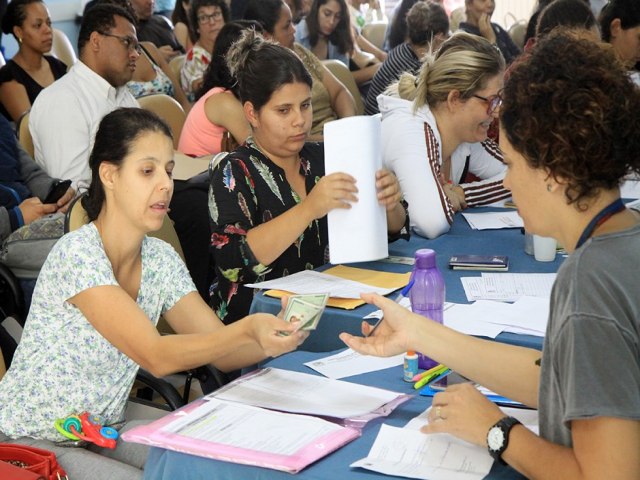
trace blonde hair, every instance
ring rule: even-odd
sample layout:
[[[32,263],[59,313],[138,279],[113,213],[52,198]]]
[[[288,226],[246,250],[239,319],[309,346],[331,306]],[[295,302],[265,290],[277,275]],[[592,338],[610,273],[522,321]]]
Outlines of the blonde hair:
[[[483,89],[491,78],[502,73],[505,68],[505,61],[497,47],[493,45],[483,38],[463,32],[457,32],[444,42],[436,54],[430,53],[425,57],[420,71],[417,77],[405,72],[396,83],[389,87],[387,93],[414,102],[414,110],[426,104],[432,109],[439,103],[447,100],[449,93],[454,90],[459,91],[462,99],[471,97],[476,91]]]

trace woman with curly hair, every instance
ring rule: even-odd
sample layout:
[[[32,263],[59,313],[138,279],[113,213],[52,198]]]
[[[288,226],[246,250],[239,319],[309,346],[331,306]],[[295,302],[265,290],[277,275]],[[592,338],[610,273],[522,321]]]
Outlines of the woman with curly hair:
[[[506,84],[500,118],[502,148],[508,168],[504,183],[511,191],[527,231],[557,239],[570,254],[559,270],[553,289],[543,352],[465,336],[435,322],[429,322],[386,299],[371,295],[366,299],[384,310],[384,321],[372,337],[359,338],[343,333],[340,338],[360,353],[391,356],[411,349],[422,352],[487,388],[539,410],[539,436],[499,409],[469,383],[455,385],[434,396],[428,424],[421,429],[426,433],[447,432],[488,449],[494,459],[505,462],[530,479],[640,479],[640,301],[636,279],[640,264],[640,216],[621,202],[619,185],[628,172],[640,172],[640,94],[610,47],[589,38],[589,34],[557,29],[543,38],[529,56],[514,68]]]

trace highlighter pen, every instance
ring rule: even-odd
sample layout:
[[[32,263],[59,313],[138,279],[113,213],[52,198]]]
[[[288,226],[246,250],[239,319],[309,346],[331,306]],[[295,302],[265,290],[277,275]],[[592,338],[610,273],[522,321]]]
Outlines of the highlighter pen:
[[[414,283],[414,279],[411,279],[407,285],[405,286],[394,300],[396,303],[400,303],[403,298],[407,296]],[[372,329],[367,336],[368,337],[373,335],[375,331],[382,322],[384,318],[384,315],[375,323]]]
[[[414,385],[414,389],[418,390],[419,389],[423,387],[423,386],[440,377],[444,375],[442,374],[448,373],[449,369],[445,366],[444,368],[437,371],[425,377],[424,377]]]
[[[418,374],[414,376],[412,380],[415,382],[419,381],[419,380],[428,375],[436,371],[436,370],[440,370],[447,367],[443,366],[445,365],[439,364],[434,367]]]

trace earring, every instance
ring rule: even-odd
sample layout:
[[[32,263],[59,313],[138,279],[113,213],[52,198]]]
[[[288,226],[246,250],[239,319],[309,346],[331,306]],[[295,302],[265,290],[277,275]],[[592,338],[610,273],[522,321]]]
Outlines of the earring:
[[[22,41],[22,38],[20,37],[18,37],[18,41],[21,45]]]
[[[552,186],[549,184],[547,184],[546,187],[547,191],[550,192],[552,191]]]

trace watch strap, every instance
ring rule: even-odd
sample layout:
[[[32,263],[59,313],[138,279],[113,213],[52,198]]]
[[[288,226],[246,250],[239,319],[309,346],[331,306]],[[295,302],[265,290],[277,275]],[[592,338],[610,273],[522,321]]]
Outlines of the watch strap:
[[[488,436],[490,435],[492,431],[496,428],[502,431],[503,437],[503,443],[499,448],[495,450],[491,448],[489,441],[488,442],[488,449],[490,454],[494,460],[498,461],[502,464],[506,464],[502,458],[502,455],[507,448],[508,447],[510,431],[515,426],[522,423],[514,417],[508,416],[501,419],[489,429]]]

